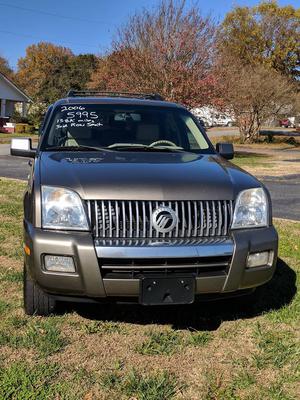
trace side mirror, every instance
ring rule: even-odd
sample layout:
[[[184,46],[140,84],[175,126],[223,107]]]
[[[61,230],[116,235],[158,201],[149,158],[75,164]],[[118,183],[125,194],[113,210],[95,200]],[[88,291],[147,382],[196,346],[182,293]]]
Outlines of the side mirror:
[[[34,158],[36,154],[36,149],[32,148],[32,142],[31,138],[12,138],[11,143],[10,155],[16,156]]]
[[[233,159],[234,155],[234,149],[232,144],[230,143],[217,143],[216,146],[216,151],[224,158],[228,160]]]

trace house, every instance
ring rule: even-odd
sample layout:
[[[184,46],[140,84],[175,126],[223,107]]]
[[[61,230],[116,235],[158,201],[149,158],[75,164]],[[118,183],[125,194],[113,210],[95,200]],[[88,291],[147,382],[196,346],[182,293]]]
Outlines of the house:
[[[11,117],[14,111],[16,104],[21,104],[21,114],[25,117],[27,113],[27,107],[31,100],[21,89],[8,78],[0,72],[0,127],[2,123],[10,117]]]

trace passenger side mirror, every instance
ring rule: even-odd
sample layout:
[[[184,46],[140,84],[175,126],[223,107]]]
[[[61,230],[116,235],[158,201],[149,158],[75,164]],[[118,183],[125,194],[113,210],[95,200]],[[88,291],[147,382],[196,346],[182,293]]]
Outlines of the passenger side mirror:
[[[11,145],[10,154],[14,156],[27,157],[34,158],[36,154],[36,149],[32,148],[32,142],[31,138],[12,138],[11,143]]]
[[[217,143],[216,146],[216,151],[224,158],[228,160],[233,159],[234,155],[234,149],[232,144],[230,143]]]

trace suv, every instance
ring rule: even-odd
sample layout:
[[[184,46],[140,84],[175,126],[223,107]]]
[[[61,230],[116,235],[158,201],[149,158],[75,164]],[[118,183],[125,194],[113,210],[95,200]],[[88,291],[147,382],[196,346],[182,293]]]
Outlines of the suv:
[[[180,105],[164,101],[157,95],[120,93],[72,92],[66,98],[58,101],[50,107],[45,117],[38,147],[33,149],[29,138],[12,139],[11,154],[33,158],[28,185],[24,197],[24,305],[27,314],[47,315],[54,311],[58,301],[133,301],[144,305],[183,304],[193,303],[196,295],[211,298],[246,294],[271,279],[275,269],[277,254],[277,233],[272,224],[271,201],[267,189],[254,177],[226,160],[233,158],[233,148],[231,144],[218,143],[214,149],[201,125],[193,115]]]

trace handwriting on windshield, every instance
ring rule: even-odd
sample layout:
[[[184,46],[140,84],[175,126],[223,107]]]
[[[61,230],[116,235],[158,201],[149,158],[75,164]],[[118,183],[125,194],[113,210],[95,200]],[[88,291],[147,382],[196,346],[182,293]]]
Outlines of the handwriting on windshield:
[[[104,126],[100,119],[102,118],[94,111],[87,111],[84,106],[61,106],[61,114],[60,118],[57,118],[56,123],[56,129],[59,129],[71,127],[97,127]]]

